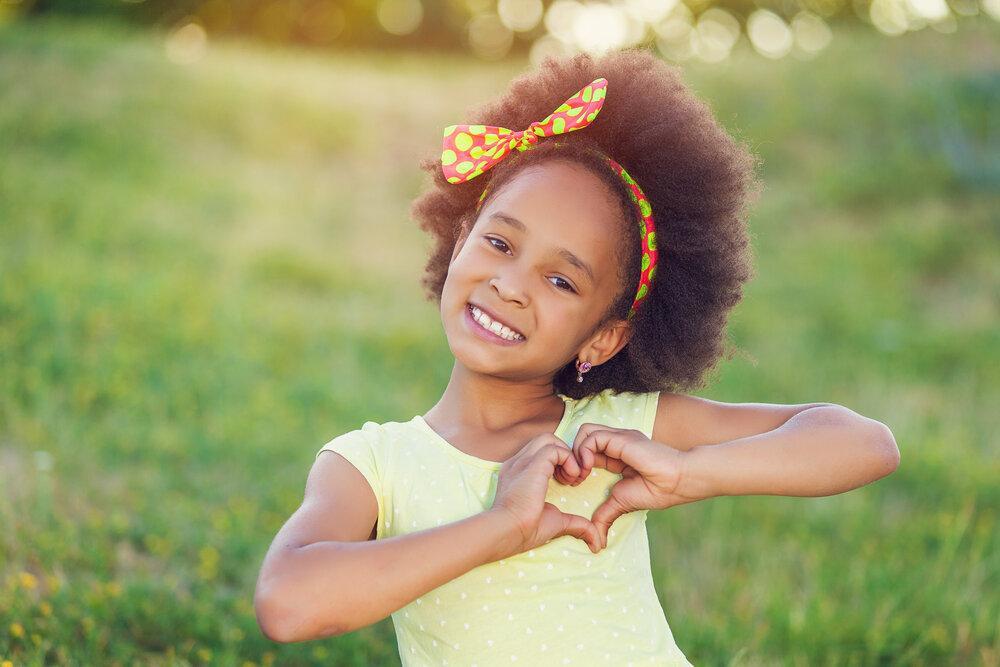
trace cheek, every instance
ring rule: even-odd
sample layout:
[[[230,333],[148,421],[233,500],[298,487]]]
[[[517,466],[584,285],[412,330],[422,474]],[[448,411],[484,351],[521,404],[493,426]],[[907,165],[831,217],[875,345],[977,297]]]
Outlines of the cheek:
[[[546,290],[544,283],[536,293],[535,302],[539,326],[546,332],[546,336],[555,339],[569,343],[580,335],[579,326],[586,316],[580,304],[573,299],[562,297],[551,290]]]

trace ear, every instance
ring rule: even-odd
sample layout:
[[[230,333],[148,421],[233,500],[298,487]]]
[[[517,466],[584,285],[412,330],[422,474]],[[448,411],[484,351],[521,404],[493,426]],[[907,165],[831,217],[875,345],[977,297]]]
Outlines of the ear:
[[[594,366],[599,365],[611,358],[627,344],[633,332],[632,328],[626,320],[614,319],[587,341],[577,356],[591,361]]]

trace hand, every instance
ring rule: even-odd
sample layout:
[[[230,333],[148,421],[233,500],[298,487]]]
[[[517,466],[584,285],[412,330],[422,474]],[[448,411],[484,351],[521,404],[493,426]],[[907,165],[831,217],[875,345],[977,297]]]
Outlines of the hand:
[[[581,469],[568,446],[554,434],[544,433],[530,440],[521,450],[502,464],[499,472],[497,489],[492,510],[503,512],[512,519],[517,540],[513,553],[519,553],[546,543],[557,536],[569,535],[584,540],[595,555],[602,547],[596,524],[582,516],[563,512],[545,500],[550,478],[582,481]]]
[[[580,477],[584,480],[595,466],[623,475],[622,479],[615,483],[605,501],[594,510],[591,520],[600,532],[602,549],[607,546],[607,533],[614,521],[623,514],[640,509],[662,509],[700,499],[681,495],[678,491],[684,468],[685,452],[651,440],[638,430],[613,428],[602,424],[587,423],[581,425],[574,442],[573,451],[581,470]]]

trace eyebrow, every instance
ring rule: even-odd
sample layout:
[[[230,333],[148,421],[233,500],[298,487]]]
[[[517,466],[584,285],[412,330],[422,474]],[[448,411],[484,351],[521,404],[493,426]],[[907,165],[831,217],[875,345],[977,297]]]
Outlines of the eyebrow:
[[[596,284],[595,274],[589,265],[569,250],[565,248],[560,247],[556,249],[559,255],[571,264],[586,273],[591,283]],[[514,228],[522,232],[527,232],[527,226],[521,221],[503,212],[495,212],[490,217],[491,220],[496,220]]]

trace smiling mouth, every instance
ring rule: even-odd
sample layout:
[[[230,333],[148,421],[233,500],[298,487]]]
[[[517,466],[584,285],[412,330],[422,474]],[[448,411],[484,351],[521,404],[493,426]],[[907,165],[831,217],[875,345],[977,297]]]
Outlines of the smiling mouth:
[[[470,314],[474,322],[484,330],[504,340],[511,342],[521,342],[527,339],[524,335],[498,322],[493,320],[485,313],[471,303],[467,303],[466,309]]]

